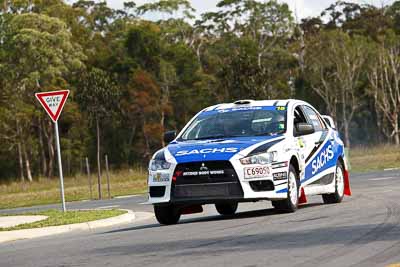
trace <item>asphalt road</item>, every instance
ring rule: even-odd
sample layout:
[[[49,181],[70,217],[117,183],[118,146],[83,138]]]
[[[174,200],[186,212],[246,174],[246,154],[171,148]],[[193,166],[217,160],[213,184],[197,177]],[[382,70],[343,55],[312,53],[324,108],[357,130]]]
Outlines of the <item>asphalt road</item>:
[[[385,266],[400,262],[400,171],[388,171],[351,176],[353,196],[345,198],[344,203],[332,205],[323,205],[320,197],[309,198],[309,203],[304,205],[295,214],[276,214],[268,202],[240,204],[238,214],[231,217],[218,216],[213,206],[206,206],[203,214],[184,216],[180,224],[171,226],[159,226],[154,219],[143,219],[143,213],[152,211],[151,207],[139,203],[146,201],[143,196],[103,201],[69,203],[68,208],[104,208],[111,207],[131,209],[138,212],[138,223],[88,232],[78,232],[36,239],[18,241],[0,244],[0,266],[164,266],[246,266]],[[39,208],[35,207],[16,210],[22,212]],[[54,206],[45,206],[40,209]]]

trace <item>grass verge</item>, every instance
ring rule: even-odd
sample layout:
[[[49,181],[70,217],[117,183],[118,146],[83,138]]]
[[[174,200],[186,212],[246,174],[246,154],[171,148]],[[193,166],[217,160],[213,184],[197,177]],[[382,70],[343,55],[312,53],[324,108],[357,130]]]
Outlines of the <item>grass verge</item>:
[[[48,216],[48,218],[44,220],[32,223],[23,224],[12,227],[4,228],[0,228],[0,231],[6,231],[26,229],[47,227],[50,226],[55,226],[71,224],[80,223],[104,219],[121,215],[127,212],[126,211],[113,209],[114,210],[82,210],[68,211],[64,213],[62,211],[54,210],[50,210],[39,212],[32,213],[16,214],[19,215],[39,215]],[[13,214],[9,216],[17,216]]]
[[[30,183],[13,182],[0,184],[0,209],[2,209],[40,205],[58,203],[60,202],[59,181],[56,176],[54,179],[40,178]],[[113,197],[122,195],[141,194],[147,192],[146,175],[145,170],[127,170],[117,171],[110,173],[111,195]],[[66,201],[74,201],[90,199],[90,193],[88,179],[86,175],[81,174],[70,177],[65,177],[64,181]],[[94,199],[98,199],[97,182],[97,177],[92,174],[92,190]],[[102,181],[102,194],[104,199],[108,198],[107,191],[106,177],[103,174]]]
[[[350,149],[349,156],[351,167],[351,172],[363,172],[383,170],[389,168],[396,168],[400,167],[400,146],[389,145],[382,145],[370,147],[355,147]]]

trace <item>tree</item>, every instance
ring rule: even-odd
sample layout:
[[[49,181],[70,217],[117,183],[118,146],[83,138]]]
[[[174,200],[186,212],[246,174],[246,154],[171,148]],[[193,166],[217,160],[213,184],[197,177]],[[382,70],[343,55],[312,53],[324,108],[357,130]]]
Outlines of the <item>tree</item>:
[[[148,12],[157,12],[165,14],[172,16],[173,14],[176,18],[176,15],[180,15],[177,13],[181,13],[184,17],[193,19],[194,17],[193,12],[195,12],[195,9],[191,6],[190,1],[186,0],[161,0],[151,3],[147,3],[140,6],[137,9],[139,15],[142,15]]]
[[[288,49],[288,42],[293,30],[293,19],[287,4],[281,4],[276,1],[260,2],[253,0],[238,0],[228,1],[224,0],[216,4],[222,11],[203,14],[202,19],[198,24],[209,33],[213,34],[213,38],[217,39],[212,46],[218,54],[219,64],[221,71],[217,74],[227,86],[222,91],[227,92],[237,92],[227,96],[229,100],[233,98],[252,97],[256,96],[269,99],[279,96],[288,96],[290,89],[289,83],[290,77],[290,65],[294,63],[294,59]]]
[[[187,21],[193,20],[195,17],[194,13],[196,10],[192,6],[188,0],[162,0],[151,3],[147,3],[138,7],[138,14],[143,15],[149,12],[156,12],[162,14],[164,18],[157,22],[160,28],[162,36],[167,43],[174,44],[182,42],[191,48],[194,48],[199,38],[198,31]]]
[[[399,116],[400,112],[400,37],[389,31],[381,44],[377,45],[375,52],[371,61],[370,68],[368,76],[371,87],[369,94],[373,96],[378,113],[382,112],[383,116],[389,123],[392,129],[391,133],[389,135],[394,141],[396,145],[400,144]]]
[[[161,124],[161,114],[163,110],[160,102],[161,96],[161,90],[150,73],[142,70],[137,70],[132,76],[131,81],[131,85],[128,89],[128,94],[133,103],[131,107],[131,115],[140,123],[140,127],[142,131],[143,141],[139,148],[142,152],[142,160],[147,161],[151,157],[151,152],[162,144],[162,137],[163,127]]]
[[[78,90],[76,96],[82,110],[88,114],[89,120],[95,123],[96,135],[97,166],[99,199],[102,199],[101,188],[101,125],[104,118],[105,118],[117,109],[119,93],[118,89],[108,73],[100,69],[93,68],[82,75],[80,84],[81,86]]]
[[[350,136],[349,127],[355,112],[361,107],[361,98],[363,93],[361,89],[362,82],[363,68],[366,60],[367,48],[367,43],[365,38],[358,36],[351,37],[347,34],[339,30],[325,30],[311,37],[306,44],[306,76],[313,90],[319,95],[326,105],[327,110],[336,121],[340,120],[344,133],[345,146],[350,146]]]
[[[342,27],[344,23],[354,19],[359,15],[361,10],[361,6],[355,3],[348,2],[344,1],[337,1],[332,4],[321,13],[321,18],[327,20],[325,27],[329,29],[336,29]]]
[[[8,23],[4,28],[5,32],[3,38],[3,52],[0,59],[0,71],[4,77],[4,87],[8,94],[13,100],[9,102],[8,108],[18,115],[12,123],[15,128],[15,132],[18,138],[16,139],[19,158],[19,162],[24,161],[28,180],[32,180],[31,163],[31,159],[30,154],[35,151],[29,151],[32,147],[29,143],[34,141],[31,134],[31,128],[32,122],[36,116],[33,102],[27,99],[34,99],[34,92],[40,90],[45,90],[51,86],[61,86],[66,84],[64,79],[67,74],[80,69],[83,65],[82,61],[85,57],[81,52],[80,47],[71,42],[71,35],[67,28],[66,24],[59,20],[59,19],[33,13],[24,13],[26,14],[10,15],[6,16]],[[48,172],[48,176],[52,175],[53,165],[49,164]],[[50,150],[54,150],[52,142],[48,144],[52,147]],[[52,157],[48,163],[53,163]],[[22,156],[25,160],[20,160]],[[49,157],[53,156],[50,152]]]
[[[132,58],[137,65],[136,67],[148,70],[158,76],[160,70],[161,50],[160,30],[158,26],[150,22],[146,22],[130,28],[127,33],[125,41],[125,45],[126,51],[128,56]]]

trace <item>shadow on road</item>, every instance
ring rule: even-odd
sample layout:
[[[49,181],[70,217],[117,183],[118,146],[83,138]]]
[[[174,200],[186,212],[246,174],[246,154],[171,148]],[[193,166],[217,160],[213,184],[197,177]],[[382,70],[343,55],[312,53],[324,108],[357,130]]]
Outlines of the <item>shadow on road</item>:
[[[273,209],[266,209],[240,212],[233,215],[227,216],[216,215],[193,218],[184,218],[180,220],[179,224],[191,224],[196,223],[218,221],[228,220],[235,219],[233,220],[253,218],[258,217],[280,215],[285,213],[279,212],[272,208]],[[101,233],[102,234],[107,234],[124,232],[140,230],[162,227],[169,227],[167,226],[163,226],[157,223],[153,224],[142,225],[126,228],[119,229]],[[299,207],[299,209],[303,209],[315,207],[323,205],[322,203],[312,203],[308,204],[304,204]]]

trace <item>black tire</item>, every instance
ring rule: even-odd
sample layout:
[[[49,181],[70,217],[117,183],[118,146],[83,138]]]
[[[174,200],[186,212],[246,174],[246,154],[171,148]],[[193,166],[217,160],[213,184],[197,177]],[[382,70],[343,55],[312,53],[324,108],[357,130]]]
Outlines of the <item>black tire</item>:
[[[272,204],[274,208],[280,212],[294,212],[298,209],[299,197],[299,185],[300,185],[299,181],[299,177],[293,165],[290,165],[289,167],[288,182],[288,186],[287,199],[276,201],[272,201]],[[289,189],[290,179],[295,179],[294,185],[296,186],[296,195],[292,197],[292,190]],[[294,199],[296,200],[291,200]]]
[[[219,214],[224,215],[232,215],[236,212],[238,207],[238,203],[223,203],[221,204],[215,204],[216,209]]]
[[[327,194],[323,194],[322,197],[324,203],[327,204],[333,204],[342,202],[344,195],[344,169],[342,164],[339,160],[336,165],[336,169],[334,178],[335,186],[335,193]]]
[[[170,225],[178,223],[179,220],[181,215],[180,210],[172,205],[161,206],[155,205],[154,206],[154,212],[157,220],[160,224],[165,225]]]

